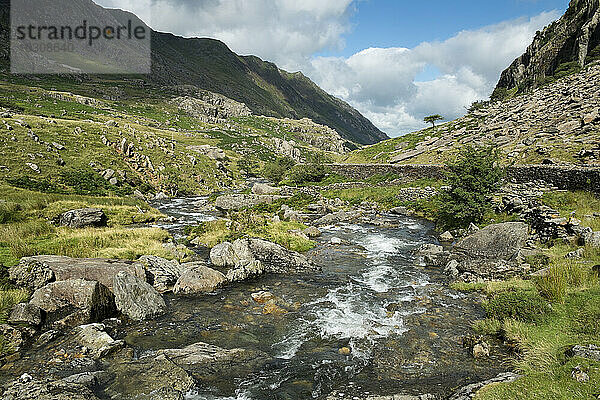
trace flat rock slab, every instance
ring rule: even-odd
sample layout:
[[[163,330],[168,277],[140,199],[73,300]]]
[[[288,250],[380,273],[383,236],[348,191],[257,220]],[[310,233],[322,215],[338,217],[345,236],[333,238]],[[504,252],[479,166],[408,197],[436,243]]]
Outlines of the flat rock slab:
[[[118,272],[123,271],[144,280],[146,279],[146,275],[144,267],[141,263],[123,260],[99,259],[80,259],[61,256],[47,255],[42,255],[22,258],[18,266],[14,267],[15,271],[19,270],[22,275],[25,275],[30,266],[38,264],[49,269],[53,273],[55,281],[63,281],[71,279],[80,279],[99,282],[108,288],[112,291],[114,278]]]

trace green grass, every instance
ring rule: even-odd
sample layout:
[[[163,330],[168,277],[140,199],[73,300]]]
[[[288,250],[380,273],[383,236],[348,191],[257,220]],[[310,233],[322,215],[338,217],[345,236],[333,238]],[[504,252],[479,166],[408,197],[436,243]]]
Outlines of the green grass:
[[[577,247],[564,243],[545,250],[536,269],[549,267],[549,275],[531,280],[513,279],[509,281],[471,284],[457,283],[452,286],[456,290],[485,292],[490,298],[484,305],[489,319],[475,322],[474,328],[478,334],[497,335],[517,351],[517,356],[513,361],[514,367],[523,377],[512,383],[489,385],[478,392],[475,399],[479,400],[544,399],[584,399],[595,398],[600,392],[600,363],[582,359],[568,359],[564,353],[569,347],[578,344],[600,344],[600,281],[597,274],[591,272],[591,266],[599,261],[600,250],[585,248],[584,259],[579,261],[567,260],[563,256]],[[575,366],[581,366],[589,375],[591,381],[580,383],[571,377],[571,372]]]
[[[583,226],[588,226],[596,231],[600,230],[600,217],[593,217],[594,213],[600,212],[600,198],[592,193],[579,191],[577,192],[553,192],[545,193],[542,198],[542,203],[560,212],[563,217],[570,217],[572,212],[576,218],[581,220]]]
[[[188,229],[188,238],[190,241],[196,239],[200,243],[208,247],[213,247],[218,244],[227,241],[233,241],[244,237],[259,238],[276,243],[292,251],[303,252],[310,250],[317,244],[313,241],[305,238],[296,234],[292,231],[303,231],[307,226],[299,223],[286,221],[274,222],[270,221],[267,217],[260,215],[245,215],[239,214],[233,216],[233,220],[218,220],[205,222],[195,227]]]

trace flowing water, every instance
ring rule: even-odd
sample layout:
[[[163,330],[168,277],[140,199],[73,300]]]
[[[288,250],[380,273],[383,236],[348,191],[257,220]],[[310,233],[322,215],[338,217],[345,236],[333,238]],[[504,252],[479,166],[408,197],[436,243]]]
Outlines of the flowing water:
[[[182,347],[202,341],[227,349],[242,348],[257,356],[219,368],[217,364],[200,379],[202,385],[186,395],[187,400],[238,400],[365,399],[370,394],[447,394],[460,386],[492,377],[510,368],[504,363],[506,353],[500,345],[493,344],[490,358],[476,362],[460,340],[472,332],[470,327],[474,321],[484,317],[477,295],[453,292],[438,271],[424,268],[412,254],[422,243],[436,243],[431,224],[417,219],[380,214],[375,218],[382,226],[365,223],[336,225],[324,228],[317,246],[306,255],[323,268],[321,272],[299,275],[266,275],[251,281],[231,285],[212,294],[192,297],[165,295],[169,313],[154,320],[120,325],[110,333],[117,339],[124,339],[138,357],[152,354],[160,349]],[[61,340],[45,346],[32,348],[6,371],[0,371],[3,380],[14,379],[22,374],[64,376],[98,368],[84,358],[64,359]],[[218,217],[205,211],[206,198],[172,199],[156,205],[173,219],[159,224],[179,239],[187,226]],[[251,294],[268,290],[275,298],[276,306],[255,303]],[[198,249],[199,257],[207,257],[207,249]],[[333,237],[341,240],[341,244],[331,245]]]
[[[129,344],[142,350],[183,346],[202,341],[226,348],[241,348],[259,351],[269,356],[272,361],[258,367],[250,366],[240,375],[239,371],[214,377],[212,383],[188,395],[188,399],[299,399],[324,398],[335,389],[340,398],[368,393],[445,393],[461,384],[491,377],[502,369],[503,351],[494,346],[490,360],[477,363],[461,344],[461,338],[469,333],[472,322],[484,316],[474,297],[450,290],[439,273],[420,266],[413,253],[421,244],[436,242],[430,223],[416,219],[384,215],[387,227],[364,224],[343,224],[324,228],[317,247],[307,254],[324,271],[305,275],[272,275],[226,288],[213,295],[196,298],[169,297],[172,314],[155,322],[131,327],[127,339]],[[177,234],[185,224],[215,218],[197,210],[203,199],[173,200],[158,206],[162,211],[179,219],[165,228]],[[268,290],[277,298],[276,302],[286,313],[264,313],[263,307],[252,300],[251,293]],[[330,245],[332,237],[342,239],[342,245]]]

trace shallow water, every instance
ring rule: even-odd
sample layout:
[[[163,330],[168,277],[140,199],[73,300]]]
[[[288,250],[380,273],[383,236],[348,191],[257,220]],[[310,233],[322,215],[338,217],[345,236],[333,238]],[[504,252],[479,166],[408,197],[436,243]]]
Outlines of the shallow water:
[[[213,295],[193,298],[169,297],[169,305],[174,311],[162,319],[127,329],[126,341],[140,351],[183,346],[202,341],[226,348],[243,348],[264,352],[273,360],[255,369],[215,377],[211,384],[187,395],[189,399],[295,399],[324,398],[334,390],[342,390],[346,396],[368,393],[446,393],[451,389],[474,380],[491,377],[501,370],[502,350],[495,347],[491,360],[475,363],[460,342],[461,336],[471,333],[469,325],[484,315],[472,296],[449,290],[438,272],[424,269],[411,253],[422,244],[435,242],[431,224],[414,218],[381,216],[393,222],[393,227],[380,227],[364,224],[345,224],[324,228],[317,247],[307,254],[324,271],[307,275],[271,275],[224,289]],[[162,211],[182,219],[165,227],[176,233],[181,232],[182,225],[215,217],[195,210],[202,202],[201,198],[190,201],[174,200],[159,207]],[[252,301],[251,294],[265,289],[277,297],[276,304],[286,311],[283,315],[263,314],[263,306]],[[328,244],[333,236],[342,239],[342,245]],[[343,348],[351,349],[349,355],[339,351]]]
[[[364,399],[370,394],[448,394],[460,386],[490,378],[509,369],[505,350],[498,344],[492,344],[491,358],[476,362],[460,340],[472,332],[471,323],[484,317],[477,295],[451,291],[440,271],[423,268],[412,254],[422,243],[436,243],[431,224],[417,219],[382,214],[377,220],[386,222],[384,227],[367,224],[344,224],[324,228],[317,247],[306,254],[322,268],[322,272],[300,275],[266,275],[254,280],[229,286],[209,295],[190,297],[165,295],[169,313],[154,320],[140,323],[117,324],[109,330],[115,339],[124,339],[138,357],[155,353],[158,349],[183,347],[200,341],[228,349],[241,348],[258,355],[245,365],[216,366],[201,377],[202,386],[187,394],[187,400],[280,400],[325,399],[335,391],[335,399]],[[99,363],[79,355],[68,336],[29,350],[7,368],[0,369],[0,382],[11,380],[26,372],[35,377],[62,378],[75,373],[110,369],[111,358]],[[206,198],[172,199],[156,206],[176,219],[158,224],[182,238],[185,226],[216,218],[216,214],[206,212]],[[269,290],[275,297],[276,307],[256,303],[250,294]],[[199,257],[207,257],[207,249],[198,249]],[[334,237],[342,240],[340,245],[329,244]],[[97,394],[102,398],[108,397],[101,387]]]

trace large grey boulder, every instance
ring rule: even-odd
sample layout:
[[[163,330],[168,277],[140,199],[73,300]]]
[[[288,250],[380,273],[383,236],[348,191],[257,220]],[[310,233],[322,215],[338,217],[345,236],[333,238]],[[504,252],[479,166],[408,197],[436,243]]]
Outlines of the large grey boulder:
[[[216,265],[230,268],[226,275],[229,281],[238,281],[253,277],[263,273],[300,273],[320,270],[317,266],[313,264],[302,254],[288,250],[277,244],[261,239],[252,238],[248,239],[240,239],[231,244],[227,242],[217,246],[211,253],[211,261]]]
[[[145,280],[146,274],[143,265],[139,263],[125,260],[95,259],[80,259],[61,256],[49,255],[26,257],[21,259],[19,264],[11,269],[14,275],[21,277],[20,280],[26,282],[43,282],[46,277],[52,276],[52,280],[61,281],[72,279],[82,279],[92,281],[97,281],[112,290],[114,277],[119,271],[124,271]],[[48,271],[52,272],[43,274],[44,279],[39,277],[41,271]],[[21,285],[30,287],[37,285],[35,284]],[[27,279],[22,279],[28,274],[32,276]]]
[[[47,323],[56,322],[61,325],[73,326],[100,321],[112,315],[116,310],[113,293],[98,281],[89,281],[77,279],[53,282],[35,291],[29,303],[45,311]]]
[[[482,279],[502,279],[527,273],[527,265],[523,263],[521,251],[528,238],[528,225],[520,222],[509,222],[498,224],[490,225],[466,237],[454,245],[449,258],[458,262],[456,268],[459,273],[459,279],[467,281]]]
[[[207,382],[214,381],[216,376],[225,374],[232,379],[241,378],[245,377],[254,370],[264,364],[269,360],[269,356],[261,352],[245,349],[225,349],[205,343],[200,342],[185,347],[181,349],[169,349],[159,350],[157,354],[157,358],[164,357],[191,374],[195,379],[201,382]]]
[[[166,310],[166,305],[164,300],[160,294],[149,284],[138,278],[125,272],[121,271],[114,277],[114,284],[115,302],[118,310],[132,319],[140,321],[154,317],[163,314]]]
[[[226,278],[227,282],[239,282],[247,280],[253,278],[257,277],[265,273],[265,269],[263,264],[259,260],[254,260],[246,264],[240,264],[231,268],[227,271]]]
[[[279,188],[273,187],[267,184],[261,183],[257,183],[253,185],[252,189],[252,193],[258,195],[266,195],[277,194],[280,190]]]
[[[155,357],[144,357],[130,361],[111,364],[109,371],[115,378],[106,391],[111,398],[118,399],[163,399],[159,397],[152,397],[159,392],[166,392],[170,394],[171,398],[177,399],[181,397],[173,397],[174,393],[184,394],[190,391],[195,385],[194,379],[182,368],[170,360],[164,355],[160,355]]]
[[[319,226],[325,226],[332,225],[344,222],[350,222],[357,219],[361,216],[361,213],[357,211],[339,211],[339,212],[328,214],[314,221],[314,225]]]
[[[172,290],[177,281],[185,269],[177,260],[168,260],[155,256],[146,256],[148,255],[140,257],[138,261],[143,264],[148,274],[149,281],[154,287],[158,291],[162,293]]]
[[[173,291],[176,294],[197,294],[211,292],[221,286],[226,280],[225,276],[220,272],[210,268],[200,263],[187,263],[181,265],[186,267],[186,269],[175,284]]]
[[[507,222],[509,223],[494,224],[481,229],[461,240],[453,247],[453,252],[457,254],[463,254],[469,258],[500,259],[509,260],[515,258],[528,239],[528,225],[521,222]]]
[[[460,389],[451,396],[448,400],[472,400],[475,396],[478,391],[484,387],[488,385],[500,383],[508,383],[513,382],[519,378],[520,376],[510,372],[502,373],[494,378],[484,381],[468,385]]]
[[[254,259],[260,261],[265,267],[266,272],[275,273],[299,273],[315,271],[320,269],[308,260],[306,256],[296,252],[288,250],[277,244],[261,239],[246,239],[237,241],[240,248],[244,249],[248,248]]]
[[[85,208],[81,209],[71,210],[66,212],[59,217],[59,225],[66,226],[72,228],[101,227],[106,225],[108,220],[107,217],[101,209],[93,208]]]

